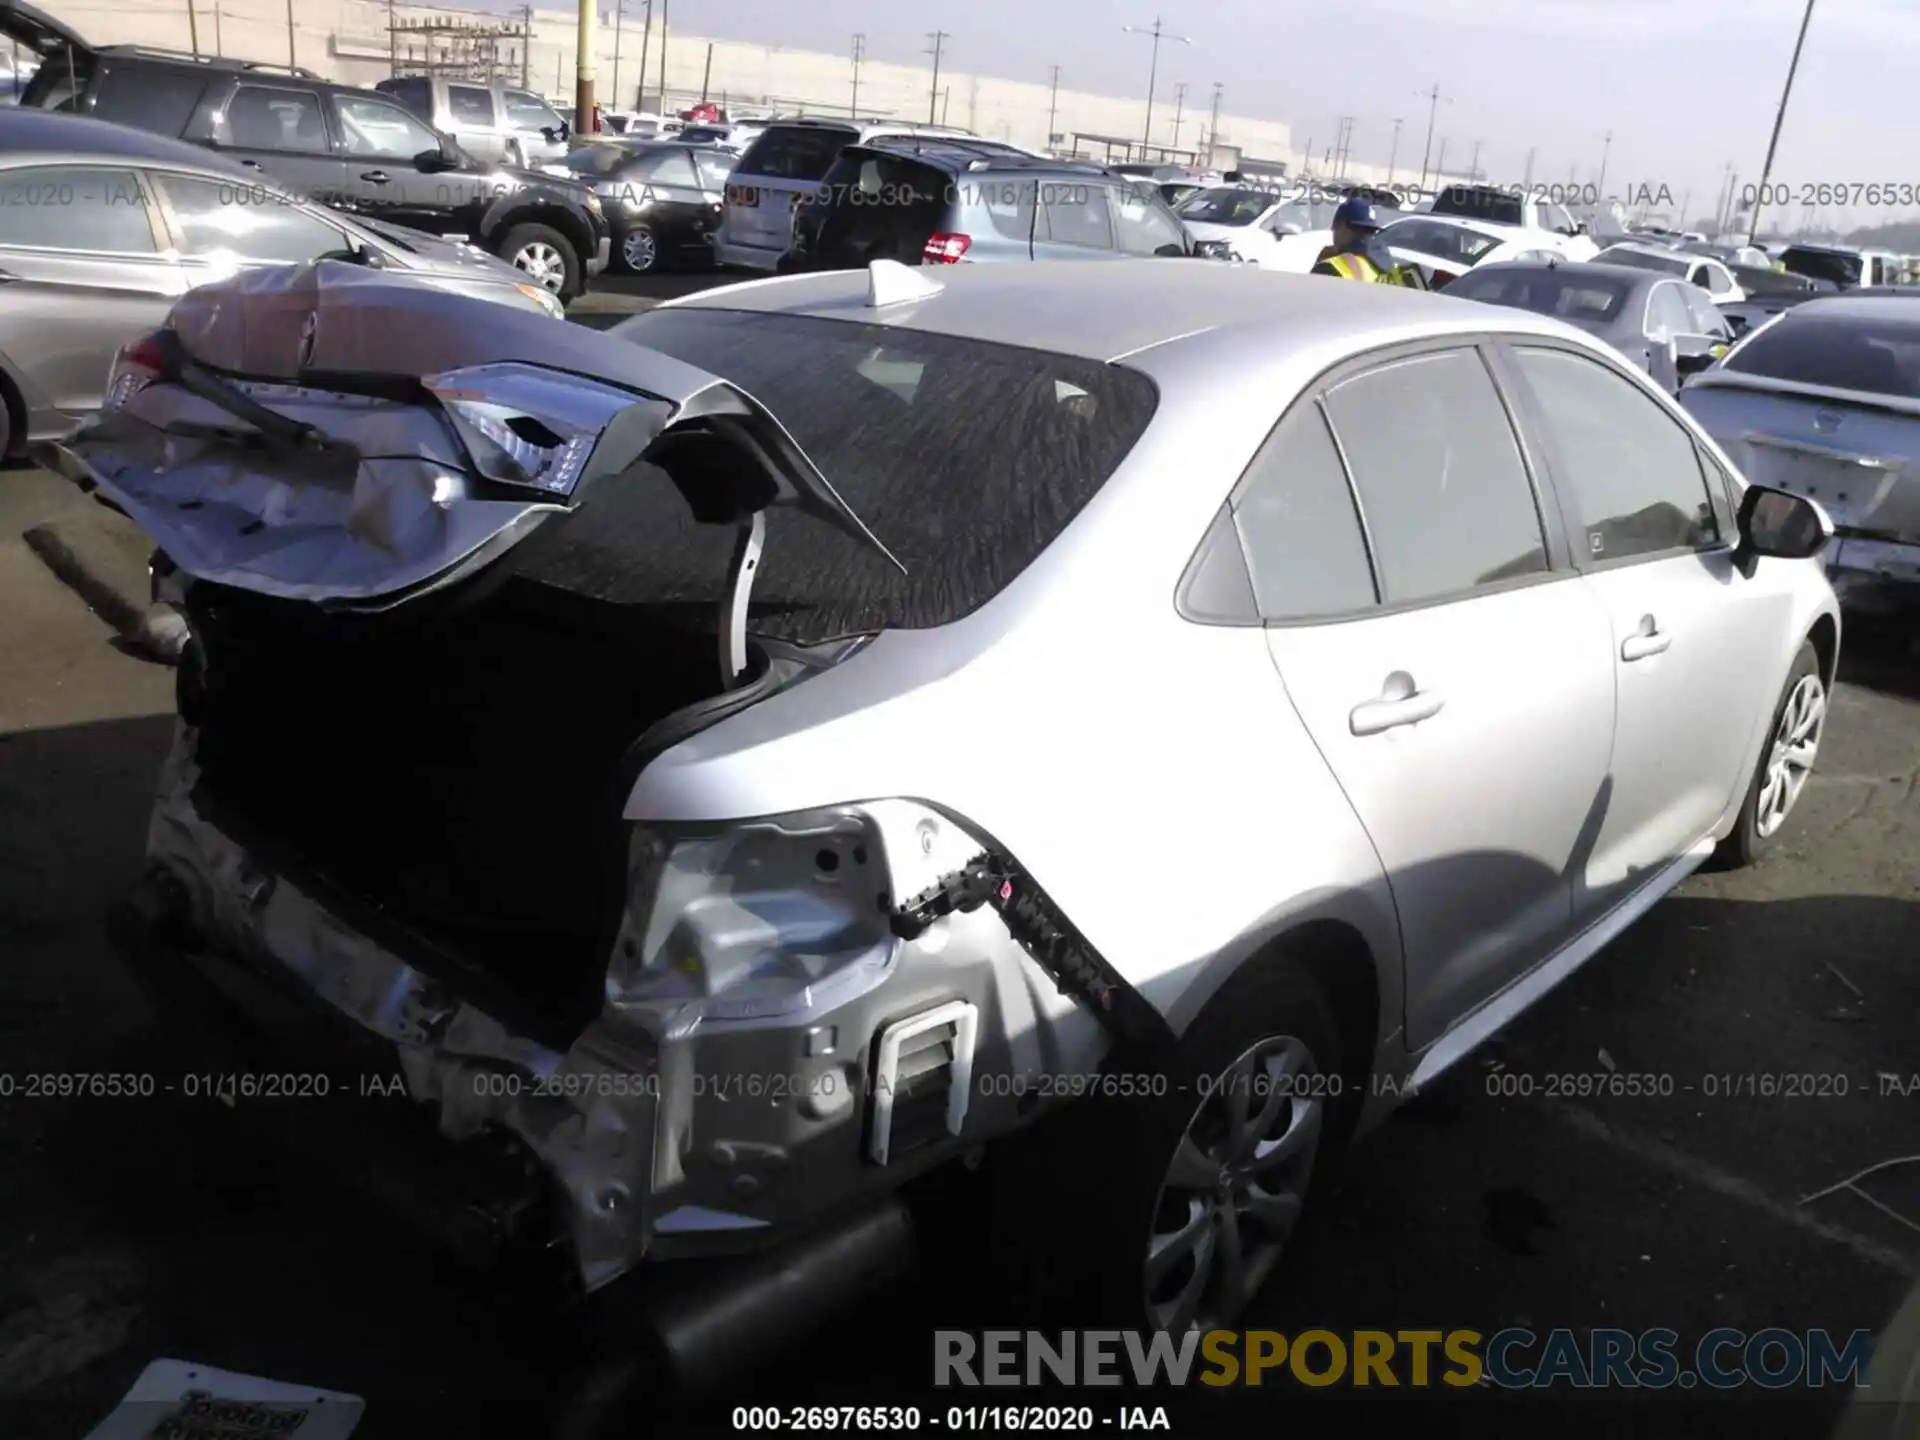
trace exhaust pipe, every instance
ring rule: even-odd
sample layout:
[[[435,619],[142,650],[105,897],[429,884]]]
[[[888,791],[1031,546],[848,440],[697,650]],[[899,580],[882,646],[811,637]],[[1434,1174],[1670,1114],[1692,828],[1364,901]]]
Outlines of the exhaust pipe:
[[[571,1391],[552,1434],[559,1440],[630,1434],[638,1416],[659,1421],[663,1399],[685,1403],[747,1374],[795,1337],[847,1314],[865,1300],[910,1276],[917,1252],[910,1213],[902,1199],[894,1195],[771,1250],[700,1259],[658,1262],[603,1297],[591,1328],[606,1353]]]

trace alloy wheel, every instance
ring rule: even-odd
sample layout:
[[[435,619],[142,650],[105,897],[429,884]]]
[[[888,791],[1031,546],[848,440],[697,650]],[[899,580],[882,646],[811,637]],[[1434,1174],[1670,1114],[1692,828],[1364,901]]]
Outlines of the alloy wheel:
[[[1221,1076],[1209,1081],[1167,1167],[1156,1202],[1143,1265],[1147,1317],[1156,1328],[1177,1332],[1229,1324],[1270,1274],[1301,1211],[1323,1127],[1324,1101],[1314,1058],[1302,1040],[1273,1036],[1245,1050]]]
[[[529,280],[554,293],[559,293],[564,286],[566,271],[564,259],[555,247],[543,241],[533,241],[523,246],[512,258],[513,265],[528,276]]]
[[[628,267],[637,272],[650,271],[658,261],[657,241],[651,231],[644,229],[637,229],[627,233],[622,240],[622,258]]]
[[[1790,694],[1783,708],[1772,741],[1754,816],[1755,833],[1764,840],[1778,832],[1802,792],[1816,760],[1827,708],[1826,692],[1819,675],[1804,675]]]

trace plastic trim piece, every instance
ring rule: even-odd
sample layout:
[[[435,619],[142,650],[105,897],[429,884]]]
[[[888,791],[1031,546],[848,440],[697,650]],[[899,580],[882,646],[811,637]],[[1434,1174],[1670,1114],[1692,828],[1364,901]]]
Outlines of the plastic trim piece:
[[[906,1041],[950,1024],[955,1027],[954,1054],[949,1068],[946,1123],[948,1134],[958,1137],[964,1125],[972,1084],[972,1073],[978,1024],[978,1008],[969,1002],[955,1000],[884,1029],[877,1042],[873,1086],[874,1106],[868,1153],[875,1163],[885,1166],[889,1161],[892,1116],[900,1053]]]

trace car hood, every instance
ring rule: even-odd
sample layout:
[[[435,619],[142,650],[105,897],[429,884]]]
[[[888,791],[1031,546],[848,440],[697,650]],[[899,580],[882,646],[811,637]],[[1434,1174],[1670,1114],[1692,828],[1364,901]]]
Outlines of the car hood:
[[[671,481],[699,521],[743,526],[771,505],[792,505],[837,528],[898,565],[774,416],[733,384],[646,347],[356,265],[327,261],[262,270],[196,289],[175,303],[163,335],[173,359],[144,386],[114,381],[100,417],[40,458],[127,513],[188,576],[269,595],[348,608],[383,609],[470,576],[578,502],[593,485]]]
[[[505,261],[465,242],[450,240],[406,227],[354,216],[356,224],[378,238],[387,241],[400,251],[399,260],[407,271],[460,276],[464,278],[492,279],[502,283],[521,284],[525,282],[524,274]]]
[[[66,45],[86,52],[92,48],[77,33],[58,20],[23,0],[0,0],[0,35],[43,57]]]
[[[1235,225],[1190,220],[1182,216],[1180,221],[1196,240],[1216,240],[1231,241],[1265,233],[1253,224]]]

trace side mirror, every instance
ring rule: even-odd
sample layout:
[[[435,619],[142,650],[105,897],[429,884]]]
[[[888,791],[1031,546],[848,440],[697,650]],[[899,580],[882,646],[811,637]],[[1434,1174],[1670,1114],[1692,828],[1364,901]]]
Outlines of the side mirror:
[[[1156,248],[1154,253],[1157,258],[1182,258],[1194,253],[1181,244],[1170,242]]]
[[[1834,534],[1831,521],[1817,504],[1804,496],[1750,484],[1741,500],[1737,515],[1739,541],[1733,558],[1744,574],[1751,576],[1756,558],[1807,559],[1821,554]]]
[[[413,158],[413,166],[419,172],[428,174],[439,173],[451,168],[450,159],[443,150],[435,149],[422,151]]]

